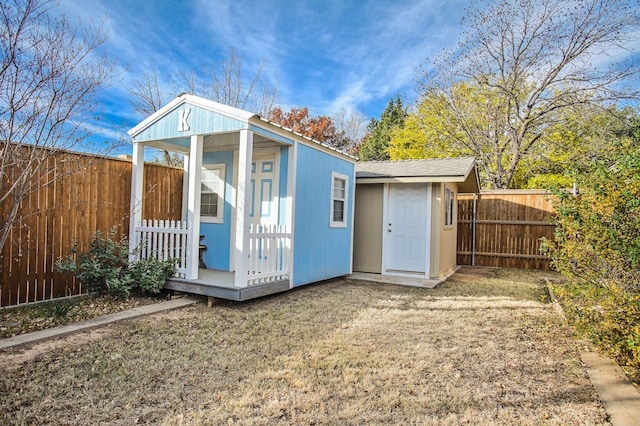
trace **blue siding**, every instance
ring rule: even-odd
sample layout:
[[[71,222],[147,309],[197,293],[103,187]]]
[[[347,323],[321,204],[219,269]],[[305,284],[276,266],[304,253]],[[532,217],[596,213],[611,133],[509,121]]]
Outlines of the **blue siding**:
[[[203,257],[208,269],[230,270],[230,255],[232,212],[232,188],[234,167],[233,160],[233,151],[225,151],[223,152],[207,152],[203,153],[203,164],[225,164],[225,197],[223,217],[223,223],[201,223],[200,231],[201,235],[205,235],[203,242],[208,248]]]
[[[294,239],[294,269],[293,285],[297,286],[344,275],[350,273],[352,221],[354,172],[355,164],[300,144],[297,152]],[[348,198],[346,215],[347,221],[347,228],[330,228],[331,176],[332,171],[348,176]]]
[[[192,135],[238,130],[248,128],[248,124],[244,122],[191,104],[186,103],[180,105],[156,122],[135,136],[135,142],[144,142],[146,141],[188,137]],[[179,112],[185,108],[191,109],[186,121],[189,125],[189,130],[183,131],[178,131],[179,121]]]
[[[278,224],[282,225],[286,224],[286,219],[287,215],[286,208],[287,186],[288,178],[289,147],[282,147],[280,151],[279,190],[279,210]]]

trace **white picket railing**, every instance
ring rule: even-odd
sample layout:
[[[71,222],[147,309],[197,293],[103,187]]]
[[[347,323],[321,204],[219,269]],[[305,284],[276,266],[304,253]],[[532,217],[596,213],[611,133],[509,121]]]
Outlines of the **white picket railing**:
[[[291,245],[291,234],[286,231],[286,227],[278,225],[251,225],[249,231],[248,264],[247,286],[255,285],[288,279],[289,277],[289,266],[287,262]]]
[[[138,254],[139,258],[145,258],[154,257],[162,260],[171,259],[175,259],[176,263],[176,276],[183,278],[186,276],[187,268],[187,258],[186,254],[187,240],[187,229],[186,222],[182,221],[166,220],[143,220],[140,225],[135,226],[134,233],[134,241],[135,247],[139,250]]]

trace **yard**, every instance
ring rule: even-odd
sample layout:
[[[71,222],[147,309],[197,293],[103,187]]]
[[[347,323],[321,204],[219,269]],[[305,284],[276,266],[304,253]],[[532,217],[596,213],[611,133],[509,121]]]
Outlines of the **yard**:
[[[168,425],[243,424],[532,424],[606,424],[606,415],[582,367],[570,330],[563,326],[545,295],[541,273],[482,269],[465,269],[434,290],[336,281],[305,287],[275,296],[244,303],[222,302],[212,308],[201,305],[114,325],[87,334],[70,336],[55,348],[30,358],[21,351],[0,353],[0,424],[164,424]]]

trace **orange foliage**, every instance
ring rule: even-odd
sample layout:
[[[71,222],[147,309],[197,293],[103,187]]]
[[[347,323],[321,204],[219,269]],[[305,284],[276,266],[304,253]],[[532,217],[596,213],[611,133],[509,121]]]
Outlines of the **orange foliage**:
[[[269,114],[268,121],[278,124],[295,132],[311,138],[320,142],[331,144],[339,137],[335,126],[331,117],[327,116],[310,117],[308,107],[294,107],[288,112],[283,112],[280,107],[275,107]]]

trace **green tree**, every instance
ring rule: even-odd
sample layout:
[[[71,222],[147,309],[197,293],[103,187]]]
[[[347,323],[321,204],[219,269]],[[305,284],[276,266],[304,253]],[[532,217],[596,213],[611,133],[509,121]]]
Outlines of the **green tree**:
[[[633,86],[632,79],[638,72],[638,62],[616,63],[601,60],[609,54],[625,49],[640,25],[640,17],[635,2],[628,0],[507,0],[496,0],[489,3],[479,2],[470,9],[463,23],[466,29],[457,48],[439,57],[434,66],[426,69],[421,82],[422,101],[433,102],[445,109],[431,137],[443,138],[438,143],[452,142],[477,156],[480,167],[484,169],[485,185],[496,188],[514,187],[520,163],[531,155],[550,129],[564,117],[562,112],[588,105],[603,105],[638,96],[638,88]]]
[[[501,156],[492,149],[498,144],[504,146],[508,145],[508,130],[500,125],[501,116],[500,112],[506,101],[498,92],[470,83],[457,83],[452,90],[452,98],[455,102],[457,114],[448,103],[450,98],[443,95],[433,94],[424,97],[414,112],[408,115],[404,127],[393,130],[389,147],[390,159],[442,158],[464,156],[473,156],[477,158],[483,187],[492,187],[494,182],[491,177],[504,171],[508,166],[508,156]],[[555,119],[547,121],[541,135],[518,163],[510,183],[511,188],[545,188],[551,186],[569,187],[572,183],[571,177],[564,172],[571,170],[584,170],[593,160],[603,158],[611,148],[611,142],[619,136],[636,113],[632,108],[620,109],[614,106],[605,109],[588,105],[564,109],[555,115]],[[499,164],[494,158],[502,158]]]
[[[394,129],[403,127],[407,114],[406,110],[399,95],[395,99],[391,99],[381,116],[380,121],[372,118],[367,128],[366,134],[359,147],[359,158],[364,161],[378,160],[378,161],[390,159],[388,148],[391,138],[391,134]]]
[[[610,157],[612,152],[619,148],[619,139],[630,136],[629,124],[638,119],[637,111],[631,108],[619,108],[611,106],[605,109],[589,107],[584,107],[577,110],[564,111],[561,118],[558,122],[551,124],[540,141],[520,164],[514,179],[519,187],[536,188],[570,187],[574,182],[573,173],[589,171],[594,162],[603,161]]]
[[[634,368],[636,380],[640,378],[640,121],[635,118],[633,127],[625,134],[620,135],[605,159],[593,161],[588,169],[576,172],[573,176],[578,184],[579,196],[574,196],[564,191],[557,191],[554,203],[557,214],[557,224],[554,241],[546,241],[544,245],[552,258],[552,265],[568,279],[568,284],[556,286],[556,290],[572,323],[581,334],[592,339],[600,348],[610,353],[620,364]]]

